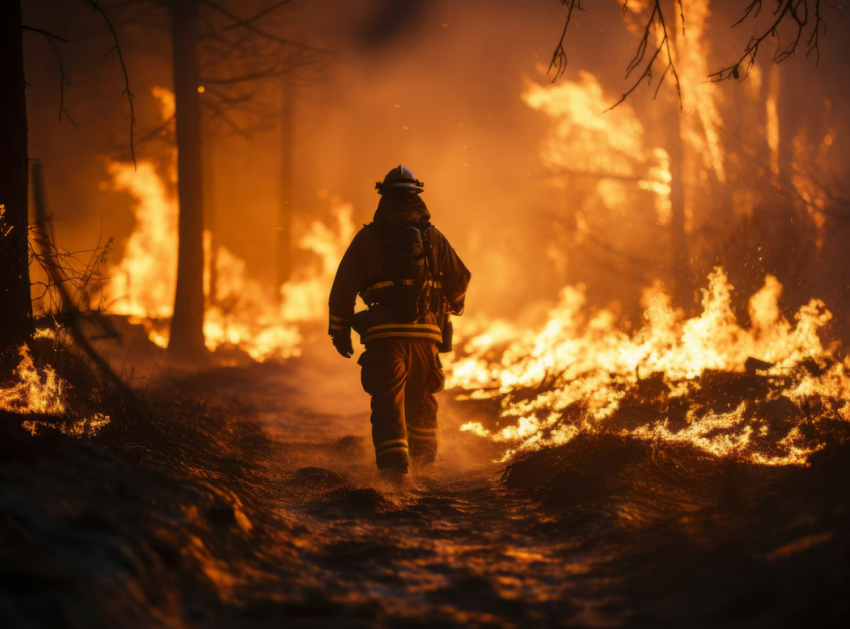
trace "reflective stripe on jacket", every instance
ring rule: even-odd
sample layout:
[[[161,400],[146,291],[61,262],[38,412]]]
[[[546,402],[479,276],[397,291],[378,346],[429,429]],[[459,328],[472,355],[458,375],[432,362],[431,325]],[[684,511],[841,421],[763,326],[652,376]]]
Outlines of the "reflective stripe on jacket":
[[[447,311],[453,314],[460,314],[463,310],[466,293],[471,275],[444,235],[432,226],[429,231],[430,253],[430,274],[428,285],[440,291],[443,297],[436,312],[428,311],[415,323],[397,321],[389,310],[378,306],[370,308],[367,323],[361,333],[361,342],[365,343],[382,338],[398,337],[409,338],[423,338],[440,342],[442,338],[441,326]],[[329,335],[352,326],[356,297],[366,295],[369,291],[386,287],[386,273],[383,267],[382,243],[379,230],[366,226],[356,235],[340,263],[329,299]]]

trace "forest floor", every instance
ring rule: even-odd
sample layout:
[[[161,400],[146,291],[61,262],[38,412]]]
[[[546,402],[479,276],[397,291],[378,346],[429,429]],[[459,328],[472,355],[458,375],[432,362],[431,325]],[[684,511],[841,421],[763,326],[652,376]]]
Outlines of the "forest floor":
[[[307,342],[303,357],[280,363],[211,368],[198,373],[162,372],[149,390],[152,407],[174,409],[158,443],[132,439],[120,446],[53,435],[0,445],[0,627],[185,627],[539,627],[543,626],[754,627],[834,626],[850,616],[850,450],[840,447],[817,454],[810,468],[758,468],[709,459],[684,449],[649,453],[650,446],[581,440],[558,455],[574,461],[572,480],[545,495],[535,490],[534,469],[503,478],[498,446],[457,430],[476,411],[442,394],[441,453],[435,466],[414,473],[405,486],[390,485],[376,471],[369,436],[368,399],[360,388],[358,366],[335,355],[325,337]]]

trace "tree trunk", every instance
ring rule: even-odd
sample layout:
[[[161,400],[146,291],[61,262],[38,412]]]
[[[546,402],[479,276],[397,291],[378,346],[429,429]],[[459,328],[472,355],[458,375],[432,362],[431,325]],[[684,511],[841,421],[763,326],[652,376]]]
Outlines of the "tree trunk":
[[[173,80],[176,105],[176,132],[178,148],[178,189],[179,211],[178,235],[179,241],[176,291],[169,346],[171,352],[182,357],[193,358],[201,356],[205,351],[203,331],[204,307],[203,278],[203,200],[199,84],[197,49],[198,0],[171,0],[173,62]]]
[[[791,181],[794,174],[794,138],[804,126],[806,108],[801,106],[801,98],[812,98],[810,94],[801,94],[800,85],[806,85],[798,69],[800,62],[783,64],[780,74],[778,113],[779,119],[779,143],[778,152],[779,176],[781,185],[788,190],[792,189]]]
[[[5,207],[0,218],[0,350],[23,343],[32,334],[33,326],[28,259],[28,176],[27,123],[21,12],[21,0],[3,0],[0,4],[0,104],[0,205]]]
[[[685,192],[683,179],[684,161],[684,148],[681,136],[681,112],[677,102],[672,107],[676,109],[669,119],[667,130],[667,148],[670,162],[671,186],[670,198],[671,208],[670,230],[673,279],[673,294],[678,306],[682,307],[686,313],[693,308],[693,288],[691,279],[690,256],[685,227]]]
[[[217,272],[217,246],[215,195],[214,148],[212,142],[212,137],[207,136],[203,144],[204,153],[203,158],[204,175],[203,175],[205,211],[204,228],[207,235],[207,246],[205,250],[205,262],[209,280],[206,290],[206,301],[208,308],[217,304],[217,287],[218,283]]]
[[[292,227],[293,131],[293,119],[294,115],[293,102],[293,87],[284,81],[282,88],[281,143],[280,182],[280,202],[278,210],[278,223],[276,229],[277,240],[276,245],[276,254],[277,288],[290,279],[292,271]]]

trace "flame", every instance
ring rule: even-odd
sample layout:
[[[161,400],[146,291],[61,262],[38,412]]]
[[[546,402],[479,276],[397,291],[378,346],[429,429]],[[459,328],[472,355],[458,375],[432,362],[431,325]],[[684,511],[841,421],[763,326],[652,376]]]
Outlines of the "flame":
[[[354,234],[351,206],[337,202],[333,213],[335,226],[330,227],[321,221],[311,221],[298,242],[300,249],[316,254],[320,262],[319,266],[299,270],[293,279],[280,287],[280,300],[264,284],[248,276],[246,262],[221,245],[215,250],[216,288],[215,299],[208,299],[203,328],[206,348],[232,347],[239,348],[258,361],[299,355],[301,338],[297,323],[324,321],[327,315],[326,302],[337,266]],[[129,317],[131,322],[143,325],[151,341],[161,347],[168,347],[168,321],[172,315],[176,282],[179,205],[152,161],[143,159],[134,167],[132,163],[109,162],[107,166],[115,190],[127,191],[132,198],[136,224],[126,243],[124,256],[110,271],[112,280],[106,288],[106,296],[112,302],[107,311]],[[173,93],[156,87],[153,92],[160,102],[163,119],[168,121],[174,114]],[[171,180],[176,181],[176,150],[167,164]],[[211,235],[205,232],[205,259],[212,260]],[[205,295],[210,296],[210,272],[207,264],[204,277]]]
[[[681,138],[692,147],[696,163],[686,165],[690,171],[689,177],[696,179],[701,168],[711,168],[720,184],[726,181],[723,150],[719,131],[723,123],[719,110],[720,93],[716,84],[704,80],[710,73],[708,62],[710,54],[706,33],[707,24],[710,17],[709,0],[691,0],[684,9],[686,17],[686,36],[676,36],[675,47],[682,94]]]
[[[298,355],[301,336],[295,323],[325,320],[326,302],[336,268],[354,232],[351,205],[339,205],[333,212],[336,224],[333,228],[318,220],[310,223],[298,243],[301,249],[315,253],[321,259],[318,268],[306,268],[281,287],[281,301],[277,300],[265,286],[248,275],[245,262],[222,245],[216,251],[216,299],[206,308],[204,326],[205,344],[211,351],[223,346],[238,347],[257,360]],[[112,162],[107,166],[117,189],[126,190],[133,196],[136,225],[127,242],[123,258],[110,272],[113,279],[107,289],[107,297],[113,301],[108,311],[130,317],[131,322],[144,324],[152,342],[162,347],[168,344],[167,320],[171,318],[176,281],[177,223],[178,208],[176,199],[169,195],[152,162],[141,159],[135,172],[132,164]],[[206,258],[210,258],[210,238],[207,232],[205,239]],[[205,291],[209,292],[208,270]]]
[[[516,444],[506,455],[567,442],[580,430],[605,430],[624,400],[634,395],[643,380],[659,373],[665,401],[694,395],[702,387],[699,378],[708,372],[743,373],[750,357],[769,363],[766,371],[777,388],[771,395],[784,397],[800,409],[814,398],[828,400],[843,420],[850,418],[850,362],[840,361],[822,345],[819,333],[832,317],[821,301],[813,299],[796,313],[793,325],[783,317],[777,303],[783,289],[777,279],[768,275],[763,288],[749,299],[750,328],[740,327],[730,304],[732,288],[722,268],[717,268],[709,277],[709,285],[703,292],[701,315],[688,319],[671,306],[670,298],[658,284],[644,292],[644,324],[631,334],[617,326],[615,315],[606,309],[590,314],[585,305],[585,287],[565,287],[559,301],[539,328],[519,330],[500,320],[483,327],[480,321],[458,329],[462,349],[448,364],[447,388],[465,391],[464,398],[502,400],[501,418],[511,418],[517,422],[495,433],[478,423],[467,423],[462,429],[491,439]],[[799,464],[822,445],[802,438],[797,426],[806,419],[803,410],[794,420],[795,426],[784,434],[771,435],[769,447],[752,448],[753,420],[745,403],[726,413],[688,411],[685,429],[673,430],[666,422],[654,422],[651,417],[625,433],[645,440],[686,441],[713,455],[737,453],[761,464]],[[821,376],[801,367],[808,362],[820,366]]]
[[[555,122],[551,133],[541,148],[541,163],[555,173],[586,175],[599,178],[594,191],[606,207],[624,210],[629,205],[624,181],[635,180],[640,188],[656,194],[656,208],[660,223],[670,222],[670,189],[669,156],[662,147],[645,148],[644,129],[630,105],[625,103],[608,112],[612,101],[592,74],[580,71],[578,81],[561,81],[554,85],[541,85],[527,80],[521,97],[531,108],[548,114]]]
[[[35,367],[27,345],[21,345],[18,350],[22,360],[13,372],[17,378],[17,382],[9,387],[0,388],[0,409],[19,414],[29,414],[33,413],[55,415],[63,415],[66,409],[64,401],[65,391],[68,385],[58,376],[51,366],[45,366],[42,373]]]
[[[46,365],[40,372],[35,366],[28,347],[22,344],[19,348],[20,361],[13,373],[17,381],[0,387],[0,410],[22,415],[52,415],[61,416],[66,414],[66,392],[70,385],[57,375],[52,366]],[[61,423],[55,426],[41,420],[27,419],[20,426],[34,435],[49,427],[54,428],[58,427],[63,434],[76,437],[92,436],[110,421],[109,417],[99,413],[90,418]]]
[[[279,307],[269,296],[269,291],[257,281],[248,276],[245,262],[233,254],[226,247],[219,247],[216,256],[217,283],[215,304],[206,309],[204,320],[205,345],[211,350],[221,347],[239,347],[255,360],[264,361],[275,356],[283,358],[299,355],[300,334],[297,328],[284,322],[280,316]],[[208,249],[210,240],[207,233],[206,243]]]
[[[282,303],[280,315],[284,321],[294,322],[301,321],[323,321],[327,314],[327,298],[335,276],[338,265],[354,235],[355,229],[352,219],[353,207],[349,204],[338,204],[332,213],[336,222],[336,229],[326,226],[322,221],[313,221],[300,239],[298,245],[302,250],[314,252],[320,259],[320,267],[301,270],[294,279],[282,285],[280,290]]]
[[[643,291],[643,322],[636,330],[607,310],[590,311],[584,285],[566,286],[544,321],[534,328],[480,317],[458,323],[459,350],[447,362],[447,386],[462,400],[499,400],[502,408],[495,426],[470,421],[461,429],[508,446],[503,461],[518,453],[566,443],[581,431],[613,431],[648,441],[684,442],[715,456],[735,455],[763,465],[804,464],[831,434],[832,422],[850,420],[850,364],[821,343],[821,335],[832,316],[821,300],[813,299],[787,321],[779,307],[782,285],[770,274],[749,301],[747,326],[741,326],[732,307],[732,288],[722,267],[714,269],[703,292],[701,314],[690,318],[672,306],[672,300],[659,282]],[[541,147],[540,162],[556,176],[569,176],[571,195],[565,212],[575,214],[576,242],[580,243],[597,227],[614,230],[620,246],[627,238],[643,247],[648,233],[654,239],[659,233],[644,229],[641,236],[616,231],[620,224],[638,220],[640,196],[628,182],[654,194],[659,225],[671,223],[671,158],[676,158],[688,232],[695,212],[706,204],[706,187],[726,181],[728,172],[721,137],[720,93],[707,77],[709,3],[705,0],[687,2],[687,41],[671,28],[673,55],[682,82],[681,109],[676,97],[675,124],[669,152],[648,142],[643,125],[627,101],[608,111],[615,99],[605,94],[595,76],[579,71],[577,80],[543,86],[527,81],[522,98],[532,108],[548,114],[552,131]],[[776,75],[771,75],[767,103],[768,123],[764,132],[774,178],[778,168],[779,128]],[[791,183],[817,221],[822,217],[826,201],[810,175],[797,166]],[[832,132],[818,144],[801,133],[794,140],[795,164],[821,163],[832,145]],[[750,376],[764,389],[736,400],[716,400]],[[635,16],[648,10],[647,2],[630,3],[624,13],[627,26],[642,33],[644,23]],[[775,421],[774,404],[784,404],[782,422]]]
[[[138,318],[170,318],[173,311],[173,301],[176,284],[178,207],[169,195],[152,161],[140,160],[136,168],[132,163],[111,162],[106,166],[115,190],[127,191],[134,200],[133,209],[136,222],[133,232],[127,240],[121,261],[110,269],[110,279],[107,296],[115,301],[108,308],[113,313]]]
[[[769,90],[765,105],[766,111],[766,137],[770,153],[770,170],[775,182],[778,180],[780,174],[779,157],[780,133],[780,127],[778,111],[778,101],[780,85],[780,76],[778,66],[773,66],[770,71],[769,80]]]

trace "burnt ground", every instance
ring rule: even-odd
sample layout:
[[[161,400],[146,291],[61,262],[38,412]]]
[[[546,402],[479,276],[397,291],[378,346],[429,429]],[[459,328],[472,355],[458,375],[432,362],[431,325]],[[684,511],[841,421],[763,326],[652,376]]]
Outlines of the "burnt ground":
[[[837,445],[815,455],[810,468],[766,468],[715,459],[683,446],[660,447],[607,435],[581,436],[566,446],[527,458],[504,474],[496,446],[456,429],[462,423],[493,410],[455,405],[444,396],[440,457],[435,468],[416,472],[405,486],[390,485],[375,472],[368,436],[368,401],[358,388],[356,367],[330,355],[322,344],[285,363],[211,369],[195,375],[163,374],[150,392],[151,403],[137,412],[159,413],[155,431],[114,434],[90,441],[52,435],[4,437],[0,453],[0,627],[403,627],[434,626],[537,627],[541,626],[758,627],[836,626],[850,616],[850,450]]]

